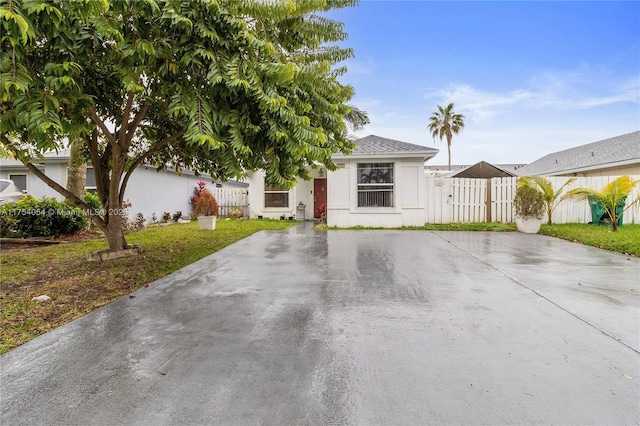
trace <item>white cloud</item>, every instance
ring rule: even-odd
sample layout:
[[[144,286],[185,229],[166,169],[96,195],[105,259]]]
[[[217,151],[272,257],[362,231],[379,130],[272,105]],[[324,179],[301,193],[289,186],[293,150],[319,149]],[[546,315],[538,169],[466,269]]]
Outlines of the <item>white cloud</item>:
[[[450,85],[442,89],[428,91],[426,96],[414,96],[419,89],[413,87],[406,91],[400,90],[394,92],[387,98],[381,93],[356,96],[351,103],[368,112],[371,123],[357,133],[357,138],[372,134],[436,148],[440,151],[430,164],[447,164],[447,142],[433,139],[427,129],[428,119],[436,104],[456,103],[456,111],[466,115],[466,126],[460,134],[454,137],[452,145],[452,164],[473,164],[482,160],[492,163],[527,163],[553,152],[638,130],[638,104],[640,100],[640,80],[638,76],[619,78],[603,69],[597,70],[582,68],[576,71],[564,73],[547,71],[539,72],[516,87],[505,90],[488,89],[467,83]]]
[[[425,99],[434,100],[439,104],[455,103],[458,111],[477,123],[499,114],[504,114],[515,109],[537,109],[541,108],[563,110],[578,108],[582,109],[624,103],[640,103],[640,76],[634,76],[625,80],[612,81],[605,71],[585,69],[578,71],[562,74],[547,71],[534,75],[525,87],[503,92],[478,89],[468,84],[452,84],[443,89],[426,91]]]

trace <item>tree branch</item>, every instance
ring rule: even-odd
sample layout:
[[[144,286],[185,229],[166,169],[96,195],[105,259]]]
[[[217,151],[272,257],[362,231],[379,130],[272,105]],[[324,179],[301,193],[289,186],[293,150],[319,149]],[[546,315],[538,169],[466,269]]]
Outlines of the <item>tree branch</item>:
[[[126,104],[124,110],[120,128],[118,131],[118,135],[117,139],[118,143],[123,150],[126,151],[126,145],[127,133],[129,126],[129,117],[130,117],[134,99],[133,93],[129,92],[127,95],[127,99]]]
[[[96,113],[95,109],[90,108],[88,112],[91,119],[102,131],[105,136],[110,144],[117,144],[117,140],[114,135],[110,132],[108,128],[102,119]]]
[[[134,170],[138,167],[150,156],[177,139],[184,135],[187,130],[183,130],[173,135],[168,137],[154,145],[151,149],[144,153],[140,156],[129,166],[127,171],[123,179],[122,183],[120,187],[120,192],[119,199],[121,204],[123,202],[123,198],[128,181],[132,174]]]
[[[150,107],[149,102],[145,102],[138,112],[137,112],[132,121],[128,126],[127,133],[124,145],[127,151],[133,138],[136,130],[139,125],[145,117]]]

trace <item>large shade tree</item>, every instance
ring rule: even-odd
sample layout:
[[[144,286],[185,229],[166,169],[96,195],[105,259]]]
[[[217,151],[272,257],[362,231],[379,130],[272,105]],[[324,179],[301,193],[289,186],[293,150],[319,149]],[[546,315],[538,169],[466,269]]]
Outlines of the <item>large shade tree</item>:
[[[450,103],[445,107],[438,105],[438,111],[435,112],[430,116],[428,128],[433,138],[438,138],[441,140],[446,138],[448,151],[448,170],[451,170],[451,144],[454,133],[456,136],[464,127],[464,115],[455,113],[454,108],[454,103]]]
[[[352,108],[347,104],[354,90],[337,79],[347,69],[335,65],[353,55],[351,50],[331,43],[346,39],[342,24],[321,15],[329,9],[353,5],[354,0],[222,1],[146,0],[83,1],[53,0],[11,0],[0,5],[1,44],[0,61],[0,138],[4,147],[38,177],[80,207],[90,209],[84,201],[44,174],[37,165],[44,152],[61,149],[68,139],[79,139],[95,173],[97,192],[103,206],[102,215],[92,211],[92,221],[105,232],[111,251],[126,249],[120,213],[128,181],[136,168],[143,164],[206,173],[217,179],[241,178],[248,170],[265,169],[269,183],[290,186],[297,177],[309,178],[308,166],[319,162],[334,170],[330,154],[341,151],[347,154],[352,147],[344,127]]]

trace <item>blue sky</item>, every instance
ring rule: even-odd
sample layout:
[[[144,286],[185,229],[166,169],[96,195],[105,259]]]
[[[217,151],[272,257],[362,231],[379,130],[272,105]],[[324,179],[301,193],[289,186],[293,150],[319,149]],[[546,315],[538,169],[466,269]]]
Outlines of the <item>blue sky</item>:
[[[344,23],[349,37],[342,45],[354,48],[355,56],[344,63],[350,71],[340,80],[353,86],[357,92],[351,103],[368,112],[371,122],[357,137],[372,134],[441,149],[439,154],[429,164],[447,164],[446,141],[434,141],[427,131],[428,118],[437,106],[455,102],[457,112],[465,115],[465,130],[452,141],[452,164],[472,164],[482,160],[492,163],[529,163],[549,153],[635,131],[640,129],[640,2],[556,1],[524,2],[516,1],[384,1],[362,0],[358,6],[331,11],[329,17]]]

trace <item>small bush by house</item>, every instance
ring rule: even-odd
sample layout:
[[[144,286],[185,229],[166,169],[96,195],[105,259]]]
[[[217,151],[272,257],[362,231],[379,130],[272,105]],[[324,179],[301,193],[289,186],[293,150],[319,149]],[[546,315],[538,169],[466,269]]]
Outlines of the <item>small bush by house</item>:
[[[28,196],[17,202],[6,204],[0,207],[0,236],[9,237],[28,238],[42,236],[56,236],[77,233],[87,226],[87,218],[82,209],[72,207],[51,197],[45,197],[38,199]]]

